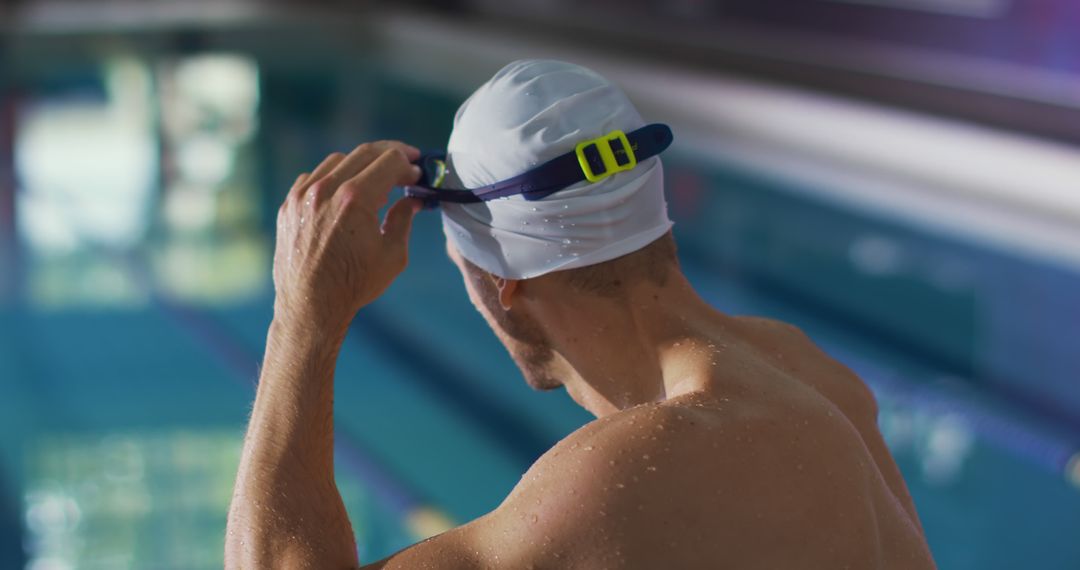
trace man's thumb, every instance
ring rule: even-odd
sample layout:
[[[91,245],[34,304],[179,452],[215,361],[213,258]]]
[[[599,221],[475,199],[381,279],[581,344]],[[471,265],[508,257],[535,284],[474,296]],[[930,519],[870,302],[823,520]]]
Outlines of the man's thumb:
[[[407,252],[408,239],[414,215],[422,208],[422,202],[413,198],[403,197],[395,202],[387,211],[382,226],[382,231],[384,242],[390,249],[403,253]]]

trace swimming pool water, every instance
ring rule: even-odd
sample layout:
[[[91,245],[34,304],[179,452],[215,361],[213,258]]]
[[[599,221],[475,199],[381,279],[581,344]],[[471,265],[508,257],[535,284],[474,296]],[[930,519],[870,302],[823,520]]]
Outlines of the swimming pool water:
[[[85,244],[60,256],[20,243],[15,281],[0,314],[0,568],[220,568],[225,514],[271,309],[268,256],[274,210],[293,176],[328,153],[367,138],[397,137],[428,148],[444,143],[460,94],[414,84],[375,65],[344,59],[296,67],[257,58],[259,93],[252,136],[234,145],[232,174],[215,191],[216,214],[241,220],[187,235],[160,221],[181,189],[167,181],[147,201],[151,226],[140,243],[124,249]],[[866,379],[880,398],[882,428],[912,491],[936,558],[943,569],[1080,568],[1080,488],[1069,483],[1065,465],[1080,444],[1080,393],[1075,388],[1080,320],[1080,273],[814,197],[802,188],[681,153],[677,145],[666,158],[668,190],[683,269],[705,297],[727,312],[765,315],[794,322]],[[424,212],[416,222],[409,268],[383,298],[357,315],[339,363],[336,398],[338,477],[366,562],[387,555],[444,523],[468,521],[496,507],[527,466],[554,442],[590,419],[564,393],[533,393],[466,298],[460,277],[446,258],[437,214]],[[56,103],[71,89],[30,73],[23,104]],[[86,291],[126,282],[112,299],[88,301]],[[232,132],[212,115],[200,133]],[[203,294],[192,288],[213,278],[222,294]],[[202,275],[193,285],[184,272]]]

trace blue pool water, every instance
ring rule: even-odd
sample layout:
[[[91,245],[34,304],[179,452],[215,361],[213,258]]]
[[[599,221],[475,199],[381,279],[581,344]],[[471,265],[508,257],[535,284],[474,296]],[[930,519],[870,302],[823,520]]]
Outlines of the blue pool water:
[[[0,567],[108,568],[220,568],[226,510],[271,309],[269,257],[274,210],[293,176],[328,153],[367,138],[394,137],[432,148],[444,142],[460,94],[415,85],[375,67],[340,61],[301,69],[265,64],[259,69],[254,133],[235,146],[236,164],[214,200],[220,219],[241,211],[239,221],[186,232],[168,224],[173,201],[186,190],[167,181],[145,205],[148,228],[134,247],[84,245],[62,253],[43,253],[21,232],[0,318]],[[666,160],[669,199],[684,270],[705,297],[730,313],[765,315],[793,322],[865,378],[880,398],[882,429],[908,481],[936,558],[943,569],[1080,568],[1080,488],[1067,481],[1068,462],[1080,448],[1080,393],[1074,381],[1080,364],[1080,272],[817,198],[806,188],[691,156],[675,146]],[[437,214],[423,213],[415,225],[409,268],[384,297],[356,317],[339,364],[336,397],[338,476],[366,562],[387,555],[442,522],[465,522],[496,507],[530,463],[556,441],[591,418],[564,394],[529,391],[503,349],[468,303],[458,271],[446,260]],[[71,88],[31,76],[26,103],[52,101]],[[208,121],[205,132],[226,132],[230,123]],[[93,295],[102,289],[117,292],[106,300]]]

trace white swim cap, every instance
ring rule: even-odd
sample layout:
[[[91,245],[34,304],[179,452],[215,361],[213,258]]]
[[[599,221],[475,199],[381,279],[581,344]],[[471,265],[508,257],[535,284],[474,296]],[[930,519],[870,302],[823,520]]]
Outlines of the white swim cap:
[[[671,227],[663,192],[662,164],[657,156],[641,161],[633,170],[616,173],[594,184],[583,181],[540,200],[530,201],[519,195],[478,203],[442,203],[444,233],[464,258],[492,274],[511,279],[528,279],[555,271],[593,265],[637,251],[665,234]],[[458,108],[448,146],[449,187],[476,188],[517,176],[561,154],[573,151],[577,143],[599,137],[617,129],[628,133],[646,124],[621,89],[595,72],[573,64],[547,60],[519,60],[506,66],[480,87]]]

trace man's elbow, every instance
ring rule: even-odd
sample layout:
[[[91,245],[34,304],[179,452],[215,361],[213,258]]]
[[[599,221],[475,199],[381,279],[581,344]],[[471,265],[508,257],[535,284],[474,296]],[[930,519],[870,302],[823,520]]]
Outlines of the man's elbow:
[[[280,536],[276,534],[234,530],[230,527],[225,546],[225,570],[232,570],[288,568],[351,568],[355,566],[347,563],[338,565],[326,564],[327,559],[316,555],[312,550],[286,536]]]
[[[253,531],[250,518],[245,511],[245,507],[239,506],[234,502],[229,511],[225,541],[224,563],[225,569],[264,568],[264,562],[258,555],[263,548],[261,543],[264,542],[258,533]]]
[[[279,568],[284,569],[353,569],[359,566],[354,540],[336,540],[333,532],[326,529],[320,532],[313,532],[309,529],[291,528],[287,525],[274,524],[284,521],[262,520],[257,517],[248,517],[238,509],[230,512],[225,543],[225,566],[226,570],[271,569]]]
[[[277,568],[286,567],[282,558],[288,552],[288,541],[266,521],[261,520],[257,513],[252,511],[251,506],[234,500],[229,512],[225,542],[224,560],[226,569]]]

